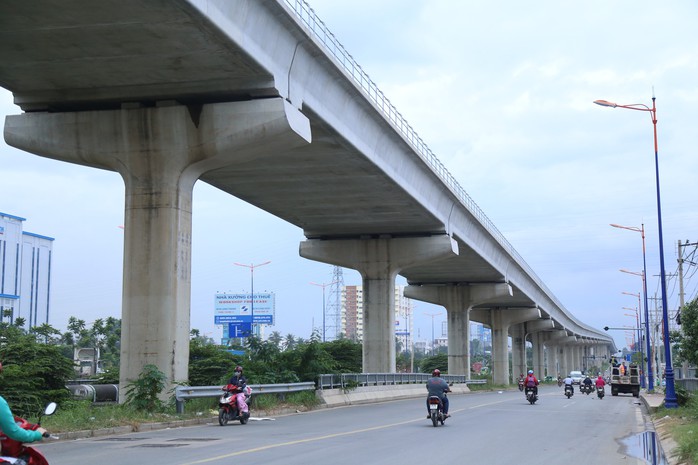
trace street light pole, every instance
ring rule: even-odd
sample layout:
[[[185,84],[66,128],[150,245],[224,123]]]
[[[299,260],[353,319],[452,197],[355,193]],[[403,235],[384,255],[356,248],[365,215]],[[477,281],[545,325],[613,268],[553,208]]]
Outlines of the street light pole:
[[[634,312],[634,314],[624,314],[636,319],[636,335],[637,337],[635,345],[635,351],[639,351],[641,358],[641,366],[642,374],[640,380],[641,388],[645,388],[645,372],[646,368],[645,359],[642,347],[642,327],[639,310],[640,307],[637,308],[621,307],[626,310],[630,310]],[[640,302],[640,295],[631,293],[623,292],[623,294],[634,296],[638,298],[638,305]]]
[[[603,100],[597,100],[593,102],[599,105],[614,108],[621,108],[649,112],[653,126],[655,165],[656,191],[657,203],[658,225],[660,268],[660,281],[662,305],[664,346],[666,363],[665,376],[666,383],[665,396],[665,408],[678,408],[678,402],[675,390],[674,379],[674,374],[671,362],[671,351],[669,335],[669,321],[667,296],[666,287],[666,278],[664,256],[660,187],[657,132],[656,98],[653,94],[651,110],[647,105],[641,104],[621,105]]]
[[[322,341],[325,342],[326,340],[325,336],[326,332],[326,322],[325,299],[325,287],[336,283],[338,281],[334,281],[330,283],[325,283],[319,284],[321,283],[310,282],[311,286],[312,285],[318,286],[322,288],[322,297],[323,301],[322,308],[322,320],[323,324],[322,337]]]
[[[251,298],[251,331],[253,335],[256,335],[254,319],[254,269],[271,263],[271,261],[267,261],[256,265],[252,264],[248,265],[235,262],[234,265],[250,268],[251,276],[251,286],[250,290]]]
[[[643,287],[644,305],[645,327],[647,361],[648,383],[648,392],[654,392],[654,376],[652,368],[652,353],[650,339],[650,330],[647,287],[647,282],[646,278],[647,274],[646,267],[646,255],[645,238],[644,223],[642,223],[640,228],[623,226],[615,224],[611,224],[612,227],[624,229],[641,233],[642,241],[643,266],[642,279]]]
[[[432,356],[434,355],[435,347],[434,325],[434,317],[442,314],[440,313],[424,313],[424,315],[431,316],[432,322]]]
[[[644,329],[641,329],[643,325],[641,315],[642,315],[641,306],[640,293],[636,293],[622,292],[622,294],[629,295],[638,298],[638,306],[636,310],[636,314],[638,321],[638,334],[642,359],[643,371],[646,367],[648,381],[649,391],[653,392],[653,376],[651,372],[652,371],[651,356],[649,340],[649,324],[645,318]],[[642,352],[642,344],[641,331],[645,332],[647,352],[647,359]],[[621,272],[627,273],[639,276],[642,278],[644,285],[644,272],[632,272],[627,270],[621,269]],[[641,387],[645,389],[645,373],[643,372],[641,379]],[[646,311],[646,319],[648,315]]]

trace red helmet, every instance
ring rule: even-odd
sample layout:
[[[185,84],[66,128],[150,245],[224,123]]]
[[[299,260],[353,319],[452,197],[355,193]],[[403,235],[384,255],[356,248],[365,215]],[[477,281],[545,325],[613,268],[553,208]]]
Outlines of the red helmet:
[[[439,369],[434,369],[432,373],[432,376],[436,377],[440,377],[440,375],[441,373]]]

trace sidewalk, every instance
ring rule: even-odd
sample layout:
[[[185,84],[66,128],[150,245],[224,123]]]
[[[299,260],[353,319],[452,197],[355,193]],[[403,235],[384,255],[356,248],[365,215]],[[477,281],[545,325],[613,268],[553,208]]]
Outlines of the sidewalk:
[[[669,465],[680,465],[684,463],[679,460],[678,455],[678,445],[670,435],[665,424],[664,417],[657,419],[651,419],[665,459]],[[663,407],[664,401],[664,393],[649,393],[643,390],[640,394],[640,398],[650,414],[656,413],[659,409]]]

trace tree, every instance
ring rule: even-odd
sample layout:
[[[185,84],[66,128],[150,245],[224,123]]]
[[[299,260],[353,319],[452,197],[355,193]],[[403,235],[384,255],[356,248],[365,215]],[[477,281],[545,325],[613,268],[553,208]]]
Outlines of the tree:
[[[678,350],[677,359],[680,361],[685,361],[695,366],[698,365],[698,299],[694,299],[685,305],[681,310],[681,321],[682,333],[675,345]],[[671,335],[675,337],[678,335]]]
[[[284,339],[284,349],[287,350],[292,350],[295,348],[296,342],[294,335],[289,333]]]
[[[205,338],[195,337],[190,340],[189,369],[189,384],[196,386],[207,386],[227,383],[229,374],[237,363],[232,354],[222,347],[209,343]]]
[[[20,328],[10,326],[0,330],[5,342],[0,348],[0,359],[3,363],[3,374],[0,378],[0,391],[12,406],[14,412],[22,416],[34,416],[50,401],[62,402],[69,399],[69,391],[65,388],[66,382],[73,377],[73,362],[62,354],[59,346],[38,342],[35,334],[27,334]]]
[[[442,373],[447,373],[448,367],[448,355],[443,353],[439,353],[433,356],[426,357],[422,360],[419,366],[421,373],[431,373],[435,369],[439,369]]]
[[[268,339],[268,341],[275,345],[279,350],[281,350],[283,345],[283,338],[280,332],[276,331],[273,331],[270,335]]]
[[[55,336],[61,336],[60,330],[59,331],[47,323],[43,323],[42,325],[34,327],[30,329],[30,333],[35,334],[38,340],[46,344],[58,344],[60,341],[60,337]]]

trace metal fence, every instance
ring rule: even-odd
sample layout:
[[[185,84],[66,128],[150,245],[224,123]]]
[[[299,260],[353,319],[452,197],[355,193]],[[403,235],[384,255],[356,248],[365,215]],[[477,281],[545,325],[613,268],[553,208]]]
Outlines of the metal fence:
[[[676,385],[677,385],[688,391],[693,392],[698,391],[698,378],[684,378],[675,380]]]
[[[319,375],[318,382],[318,389],[327,389],[351,387],[366,386],[393,385],[410,384],[424,384],[433,376],[425,373],[356,373],[354,374],[325,374]],[[466,375],[443,375],[440,377],[450,384],[485,384],[486,380],[482,379],[476,380],[467,379]]]

